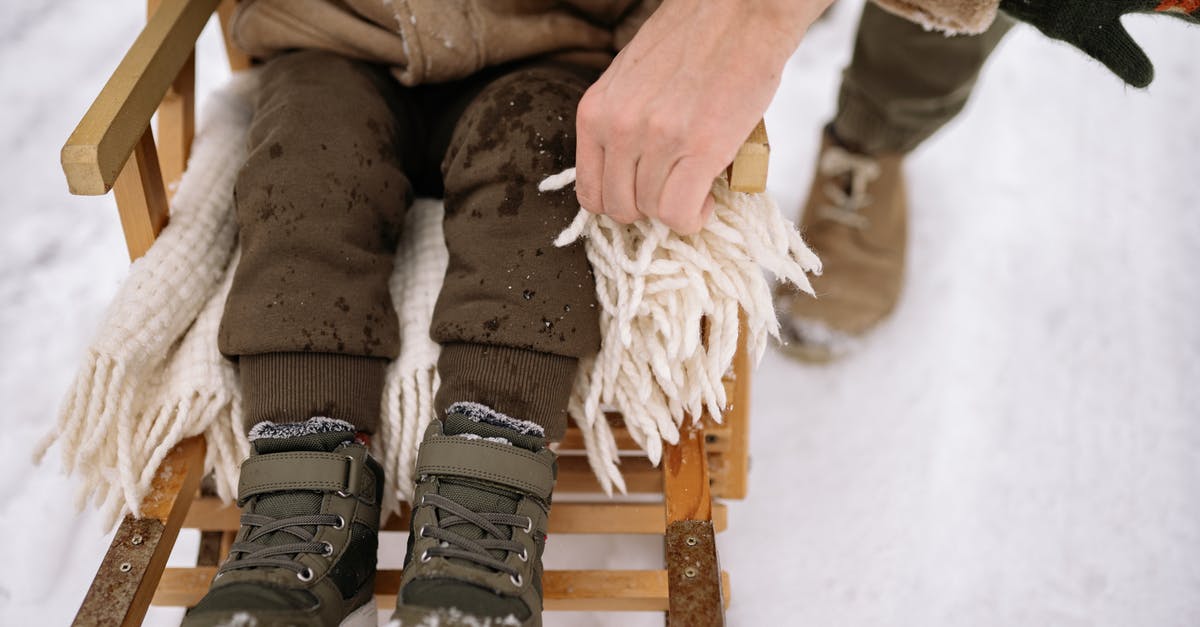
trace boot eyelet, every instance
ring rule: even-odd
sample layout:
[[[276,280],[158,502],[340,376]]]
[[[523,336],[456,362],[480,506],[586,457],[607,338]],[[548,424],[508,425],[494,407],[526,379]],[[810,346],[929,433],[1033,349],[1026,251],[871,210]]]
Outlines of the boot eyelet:
[[[307,582],[311,581],[314,577],[314,573],[311,569],[306,567],[303,571],[297,573],[297,579],[303,582]]]
[[[517,558],[522,562],[528,562],[528,549],[523,547],[521,552]]]
[[[427,527],[426,525],[422,525],[418,532],[418,537],[421,538],[425,538],[427,537],[425,531]]]
[[[324,550],[322,554],[325,557],[329,557],[333,555],[334,551],[334,546],[328,542],[323,542]]]
[[[346,523],[345,518],[338,514],[338,519],[336,524],[332,525],[332,529],[341,529],[345,527]]]
[[[429,555],[427,550],[422,552],[419,559],[421,563],[428,563],[432,559]]]
[[[524,530],[527,534],[531,532],[533,527],[533,522],[531,517],[527,517],[527,522],[526,526]]]
[[[510,576],[510,581],[515,586],[519,587],[523,585],[523,577],[519,574],[514,576]]]

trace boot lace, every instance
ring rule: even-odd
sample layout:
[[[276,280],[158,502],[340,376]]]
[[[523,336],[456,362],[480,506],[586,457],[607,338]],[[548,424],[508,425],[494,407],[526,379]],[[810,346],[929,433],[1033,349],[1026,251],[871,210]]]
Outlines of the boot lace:
[[[313,575],[311,569],[294,561],[300,554],[332,555],[334,546],[326,542],[314,542],[315,534],[306,527],[330,526],[339,529],[347,523],[342,516],[333,514],[318,514],[279,518],[259,514],[245,513],[241,516],[240,525],[252,528],[242,541],[233,543],[229,551],[229,559],[218,569],[217,577],[234,570],[267,567],[276,567],[293,571],[301,581],[309,581]],[[279,544],[263,544],[265,540],[277,532],[295,537],[298,541]]]
[[[519,586],[521,579],[518,569],[492,555],[491,551],[520,554],[522,562],[530,558],[523,544],[513,539],[504,539],[505,535],[512,536],[511,530],[520,529],[528,533],[532,531],[533,520],[528,516],[493,512],[475,512],[449,498],[431,493],[423,496],[420,502],[420,506],[430,506],[445,513],[445,516],[437,516],[438,523],[423,526],[418,532],[421,536],[439,540],[440,544],[423,552],[419,558],[424,563],[435,557],[458,558],[508,574]],[[470,524],[484,531],[489,537],[471,539],[450,530],[453,526]],[[500,527],[510,527],[510,533],[504,534]]]
[[[822,188],[829,203],[818,208],[818,216],[860,230],[869,227],[869,219],[860,212],[871,204],[872,199],[867,192],[869,185],[880,176],[880,167],[876,160],[868,156],[855,154],[833,145],[823,154],[819,166],[820,174],[831,179]],[[836,180],[845,176],[848,180],[846,185],[839,185]]]

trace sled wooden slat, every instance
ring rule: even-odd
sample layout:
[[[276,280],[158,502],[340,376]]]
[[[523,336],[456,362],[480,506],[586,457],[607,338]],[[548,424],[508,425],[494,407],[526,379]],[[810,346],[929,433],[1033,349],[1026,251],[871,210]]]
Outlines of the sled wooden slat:
[[[586,458],[579,456],[565,456],[558,458],[559,474],[555,493],[569,492],[586,493],[596,493],[602,491],[598,481],[588,465]],[[640,494],[662,492],[662,473],[644,457],[623,457],[620,467],[628,492],[632,494]]]
[[[710,464],[710,470],[718,470],[720,474],[712,483],[714,493],[721,498],[746,499],[749,468],[749,408],[750,404],[752,361],[744,341],[749,332],[745,312],[740,312],[739,337],[743,338],[734,356],[732,371],[742,375],[726,383],[729,406],[723,417],[722,448],[716,448],[710,440],[706,440],[706,449],[710,454],[719,452],[719,464]]]
[[[661,534],[665,532],[664,505],[660,503],[600,502],[560,502],[553,505],[549,522],[549,532],[556,534]],[[224,504],[216,497],[200,496],[192,502],[183,526],[201,530],[203,538],[212,533],[218,533],[217,542],[221,531],[236,531],[239,523],[239,512],[236,507]],[[408,530],[410,510],[405,504],[402,515],[391,516],[381,529],[396,532]],[[727,507],[723,504],[714,504],[713,519],[717,531],[724,531],[727,521]]]
[[[149,249],[169,219],[168,202],[157,157],[153,133],[147,128],[126,163],[115,183],[113,191],[116,200],[128,251],[131,261],[138,259]]]
[[[546,609],[552,611],[665,611],[668,606],[668,576],[666,570],[550,570],[545,573],[543,587]],[[216,571],[215,567],[198,568],[168,568],[164,574],[153,602],[157,606],[193,606],[203,595]],[[377,605],[382,611],[394,606],[402,574],[401,570],[379,570],[375,585]],[[728,575],[722,572],[722,584],[728,588]]]
[[[172,197],[185,171],[195,131],[195,110],[194,105],[195,75],[194,54],[188,58],[158,110],[158,149],[163,178],[168,199]]]
[[[143,519],[126,516],[122,521],[73,622],[77,626],[140,625],[150,604],[183,521],[201,480],[205,445],[202,438],[194,437],[180,443],[169,453],[152,482],[151,492],[141,504]]]
[[[706,440],[706,448],[711,453],[723,453],[733,446],[734,431],[727,425],[706,422],[704,428],[704,436]],[[567,430],[558,450],[560,455],[583,453],[585,449],[582,435],[577,428],[572,427]],[[636,454],[640,453],[641,449],[629,434],[628,430],[622,427],[613,428],[614,439],[617,445],[617,450],[626,453]]]
[[[195,130],[195,54],[193,49],[164,95],[158,109],[158,151],[167,197],[171,198],[186,168]],[[147,15],[149,20],[160,6],[163,0],[148,0]]]
[[[62,149],[61,160],[71,193],[87,195],[102,195],[111,188],[134,147],[143,135],[153,114],[192,53],[195,41],[217,4],[217,0],[164,0],[151,17]]]
[[[769,164],[769,142],[764,121],[760,120],[739,150],[727,172],[731,189],[739,192],[756,193],[765,191]]]

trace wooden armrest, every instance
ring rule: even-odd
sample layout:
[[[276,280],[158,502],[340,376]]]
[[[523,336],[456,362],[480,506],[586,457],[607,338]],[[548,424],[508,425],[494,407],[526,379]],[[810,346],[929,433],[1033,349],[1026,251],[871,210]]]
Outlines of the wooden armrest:
[[[197,38],[218,4],[218,0],[163,0],[61,150],[61,161],[71,194],[103,195],[111,188],[136,145],[149,127],[151,118],[169,88],[192,53]]]

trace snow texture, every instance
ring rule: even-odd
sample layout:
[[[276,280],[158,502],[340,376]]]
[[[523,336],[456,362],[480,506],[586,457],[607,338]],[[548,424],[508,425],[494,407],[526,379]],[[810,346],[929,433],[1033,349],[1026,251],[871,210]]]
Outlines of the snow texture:
[[[1200,610],[1200,336],[1200,284],[1191,271],[1200,261],[1200,190],[1193,181],[1200,156],[1200,117],[1194,115],[1200,82],[1200,31],[1177,20],[1138,16],[1125,21],[1158,67],[1150,90],[1129,90],[1098,64],[1023,27],[999,47],[965,113],[906,163],[912,206],[911,256],[905,295],[894,316],[845,359],[825,367],[798,366],[769,351],[753,383],[750,497],[730,504],[730,529],[719,537],[722,567],[733,575],[729,624],[875,626],[1194,625]],[[110,542],[95,511],[74,511],[75,484],[61,477],[54,450],[37,469],[28,461],[34,444],[50,423],[103,311],[129,266],[111,197],[69,197],[58,164],[58,149],[139,30],[144,4],[69,1],[13,3],[0,19],[0,84],[4,85],[0,136],[5,192],[0,198],[0,396],[6,403],[0,418],[0,530],[11,539],[0,579],[0,625],[67,625]],[[832,113],[840,69],[848,62],[860,1],[844,0],[810,34],[789,65],[767,119],[772,141],[771,189],[782,206],[795,212],[806,193],[821,126]],[[547,568],[659,568],[662,543],[651,537],[559,536],[550,545]],[[547,613],[547,626],[661,626],[662,614]],[[209,27],[198,52],[199,92],[223,82],[220,33]],[[184,532],[170,566],[194,564],[197,535]],[[380,566],[399,568],[404,539],[384,538]],[[180,610],[152,608],[147,625],[178,625]]]

